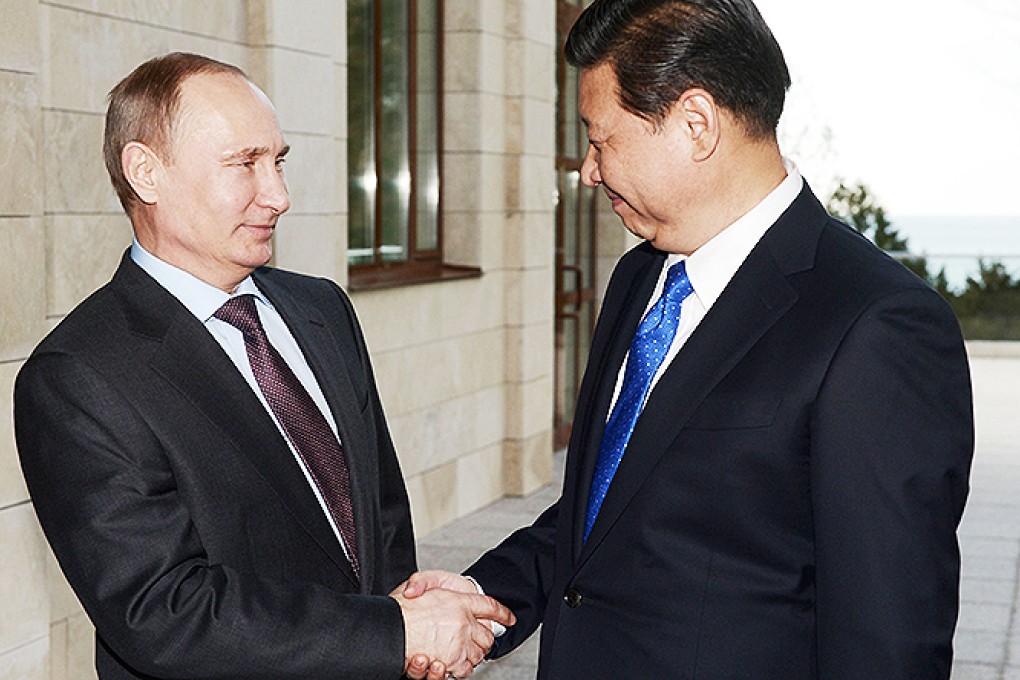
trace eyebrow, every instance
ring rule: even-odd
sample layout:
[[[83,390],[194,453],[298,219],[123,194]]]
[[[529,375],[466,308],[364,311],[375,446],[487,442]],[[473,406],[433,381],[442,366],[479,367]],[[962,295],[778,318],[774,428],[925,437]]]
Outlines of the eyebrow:
[[[241,160],[254,160],[266,155],[270,152],[268,147],[260,146],[262,147],[250,147],[239,150],[235,152],[229,152],[223,155],[223,161],[227,162]],[[285,145],[275,157],[281,158],[287,155],[292,147]]]

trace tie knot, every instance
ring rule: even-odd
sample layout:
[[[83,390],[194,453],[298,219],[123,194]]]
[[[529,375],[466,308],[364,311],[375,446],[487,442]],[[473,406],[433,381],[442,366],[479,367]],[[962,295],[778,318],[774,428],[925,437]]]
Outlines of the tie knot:
[[[255,295],[245,294],[228,299],[214,314],[215,317],[239,329],[243,334],[255,334],[260,325],[255,306]]]
[[[686,272],[686,261],[680,261],[670,267],[667,273],[662,296],[675,303],[681,303],[694,291]]]

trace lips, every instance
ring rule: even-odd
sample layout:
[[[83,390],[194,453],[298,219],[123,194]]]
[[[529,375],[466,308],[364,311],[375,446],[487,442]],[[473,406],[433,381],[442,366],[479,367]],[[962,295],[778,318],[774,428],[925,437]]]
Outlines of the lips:
[[[276,224],[252,224],[247,223],[240,225],[245,229],[266,238],[271,235],[275,228]]]
[[[605,189],[606,196],[608,197],[614,210],[625,201],[618,195],[608,189]]]

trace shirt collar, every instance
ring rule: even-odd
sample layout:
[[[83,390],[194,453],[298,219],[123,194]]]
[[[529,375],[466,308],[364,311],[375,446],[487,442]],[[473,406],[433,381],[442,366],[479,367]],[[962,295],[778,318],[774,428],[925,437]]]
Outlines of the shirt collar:
[[[265,304],[270,304],[249,275],[239,285],[233,296],[158,258],[147,251],[134,238],[130,252],[131,259],[163,287],[174,296],[202,323],[207,322],[227,300],[240,294],[251,294]]]
[[[677,261],[687,260],[686,270],[695,294],[705,309],[711,308],[748,255],[762,237],[789,207],[799,194],[803,186],[803,179],[794,163],[784,157],[784,166],[787,172],[786,178],[753,208],[722,231],[689,256],[673,254],[668,256],[664,269],[668,268]]]

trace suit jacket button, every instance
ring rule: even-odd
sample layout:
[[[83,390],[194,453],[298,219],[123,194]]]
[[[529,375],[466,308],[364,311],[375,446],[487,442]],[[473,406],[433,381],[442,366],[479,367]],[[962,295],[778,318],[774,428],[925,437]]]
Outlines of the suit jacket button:
[[[570,589],[565,593],[564,600],[568,607],[573,608],[577,608],[582,602],[582,597],[581,593],[574,589]]]

